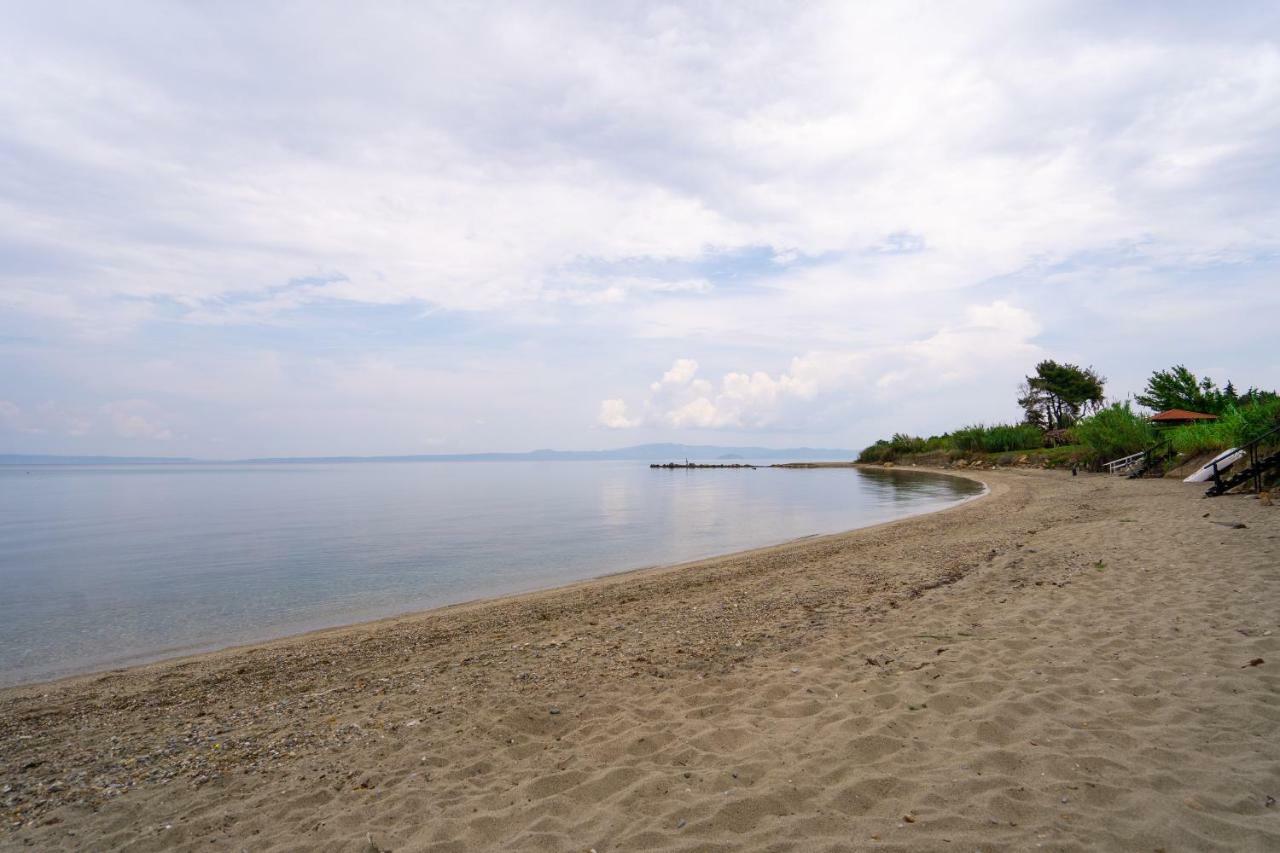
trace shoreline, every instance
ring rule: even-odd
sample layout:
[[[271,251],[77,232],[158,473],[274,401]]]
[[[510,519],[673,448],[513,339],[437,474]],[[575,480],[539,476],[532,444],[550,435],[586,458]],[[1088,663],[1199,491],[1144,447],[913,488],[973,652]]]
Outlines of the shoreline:
[[[1280,798],[1280,553],[1276,510],[1239,496],[1204,502],[1177,483],[1019,470],[982,471],[989,498],[871,527],[517,596],[325,631],[141,668],[0,691],[0,779],[4,792],[0,849],[260,850],[686,849],[1027,849],[1274,849],[1280,842],[1273,799]]]
[[[585,578],[551,586],[471,599],[371,618],[363,618],[256,639],[178,649],[171,652],[138,655],[114,665],[98,666],[86,670],[10,683],[0,682],[0,701],[9,691],[38,690],[114,674],[124,674],[168,664],[188,664],[225,653],[234,653],[353,630],[362,630],[462,609],[517,602],[527,597],[572,590],[604,582],[624,581],[629,578],[682,570],[719,560],[741,558],[797,543],[844,536],[854,532],[903,522],[923,516],[951,511],[990,494],[990,487],[975,473],[926,468],[922,469],[902,469],[902,473],[952,477],[979,483],[984,488],[980,493],[960,498],[945,506],[923,510],[890,520],[828,533],[806,534],[766,545],[714,554],[676,562],[608,571]],[[804,469],[809,468],[855,468],[882,471],[881,466],[842,462],[778,463],[769,467]]]

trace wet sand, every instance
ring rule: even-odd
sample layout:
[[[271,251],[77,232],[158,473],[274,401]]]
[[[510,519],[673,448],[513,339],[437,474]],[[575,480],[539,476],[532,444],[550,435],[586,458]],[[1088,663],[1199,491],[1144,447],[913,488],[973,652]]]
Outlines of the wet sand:
[[[1245,496],[1207,500],[1182,483],[1006,470],[980,472],[992,494],[946,512],[726,557],[127,670],[0,692],[0,849],[167,850],[1028,850],[1275,850],[1280,840],[1280,510]]]

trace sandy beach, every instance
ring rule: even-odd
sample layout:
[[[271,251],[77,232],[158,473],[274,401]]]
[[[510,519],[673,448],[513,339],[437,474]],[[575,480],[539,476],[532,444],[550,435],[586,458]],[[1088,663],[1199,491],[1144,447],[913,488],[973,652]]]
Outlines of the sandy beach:
[[[970,474],[989,485],[990,495],[941,513],[720,558],[133,669],[0,691],[0,848],[47,850],[452,851],[829,850],[1277,850],[1280,835],[1280,510],[1243,495],[1204,501],[1199,489],[1169,480],[1127,480],[1049,471],[999,470]]]

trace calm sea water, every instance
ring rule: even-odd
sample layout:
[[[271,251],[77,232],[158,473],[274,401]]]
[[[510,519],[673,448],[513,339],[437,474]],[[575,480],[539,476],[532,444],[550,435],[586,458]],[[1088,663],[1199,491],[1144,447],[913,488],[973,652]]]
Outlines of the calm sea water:
[[[981,491],[970,481],[906,472],[864,472],[851,469],[653,470],[637,462],[475,462],[248,465],[0,467],[0,683],[14,683],[117,666],[478,598],[545,587],[626,569],[681,561],[885,521],[943,506]]]

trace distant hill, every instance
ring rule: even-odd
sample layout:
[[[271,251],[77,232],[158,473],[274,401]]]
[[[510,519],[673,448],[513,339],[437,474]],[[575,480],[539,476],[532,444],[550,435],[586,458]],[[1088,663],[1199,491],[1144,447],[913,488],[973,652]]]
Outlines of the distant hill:
[[[526,452],[354,457],[290,457],[256,458],[242,461],[258,463],[393,461],[581,461],[604,460],[663,461],[689,459],[716,459],[725,458],[793,460],[826,460],[852,458],[856,456],[856,451],[837,449],[798,448],[734,447],[659,443],[596,451],[569,451],[542,449]]]
[[[596,451],[566,451],[547,449],[510,453],[435,454],[388,456],[271,457],[230,460],[200,460],[195,458],[30,455],[0,454],[0,465],[93,464],[225,464],[229,463],[250,464],[341,463],[402,461],[409,462],[560,461],[626,460],[651,462],[664,461],[731,459],[767,459],[783,461],[829,461],[855,458],[856,451],[844,449],[741,447],[659,443]]]
[[[165,464],[192,463],[200,460],[183,457],[134,457],[112,456],[81,456],[0,454],[0,465],[92,465],[115,464]]]

